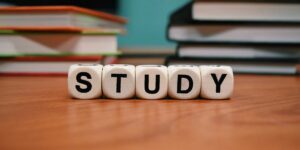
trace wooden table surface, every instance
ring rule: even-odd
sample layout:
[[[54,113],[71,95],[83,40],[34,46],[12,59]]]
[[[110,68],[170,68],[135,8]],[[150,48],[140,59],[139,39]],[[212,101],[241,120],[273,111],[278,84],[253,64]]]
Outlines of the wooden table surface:
[[[52,149],[58,150],[75,149],[89,149],[106,150],[115,149],[140,150],[147,149],[152,150],[169,149],[173,150],[180,149],[203,149],[208,150],[212,149],[219,150],[223,149],[234,150],[253,150],[257,149],[266,150],[273,149],[300,150],[300,77],[290,76],[236,75],[234,97],[230,100],[103,100],[73,100],[68,96],[65,77],[0,77],[0,150],[27,149],[33,150]]]

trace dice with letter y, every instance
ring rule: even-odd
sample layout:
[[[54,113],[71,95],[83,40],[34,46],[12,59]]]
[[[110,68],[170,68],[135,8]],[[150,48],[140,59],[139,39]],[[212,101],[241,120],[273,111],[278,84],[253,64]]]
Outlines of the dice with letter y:
[[[234,84],[234,77],[232,69],[230,66],[200,66],[201,75],[202,83],[201,92],[201,96],[202,98],[213,99],[229,99],[231,96],[233,92]]]
[[[132,98],[135,94],[135,66],[131,65],[121,64],[117,64],[115,65],[108,65],[104,66],[103,70],[102,79],[103,89],[103,93],[106,97],[114,99],[127,99]]]
[[[158,65],[140,65],[136,67],[136,93],[137,97],[144,99],[161,99],[167,96],[168,84],[168,71],[166,66]]]
[[[70,67],[68,73],[68,90],[71,96],[78,99],[91,99],[98,98],[102,95],[101,84],[101,80],[102,70],[103,66],[99,64],[75,64]]]

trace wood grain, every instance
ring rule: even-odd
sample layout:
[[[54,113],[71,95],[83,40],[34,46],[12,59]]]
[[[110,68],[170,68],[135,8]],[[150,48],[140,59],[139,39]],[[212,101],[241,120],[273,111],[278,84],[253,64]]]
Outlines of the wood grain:
[[[202,149],[209,150],[213,149],[248,150],[260,149],[267,150],[271,149],[300,150],[300,77],[290,76],[272,76],[238,75],[235,80],[235,89],[233,98],[229,100],[103,100],[73,100],[68,97],[65,77],[0,77],[0,150],[25,149],[54,149],[58,150],[75,149],[101,149],[105,150],[116,149],[136,150],[147,149],[151,150],[168,149]]]

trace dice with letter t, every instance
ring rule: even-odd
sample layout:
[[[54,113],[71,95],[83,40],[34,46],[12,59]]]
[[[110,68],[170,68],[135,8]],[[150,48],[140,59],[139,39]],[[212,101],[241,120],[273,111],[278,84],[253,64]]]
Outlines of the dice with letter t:
[[[158,65],[140,65],[136,67],[136,93],[137,97],[144,99],[161,99],[167,96],[168,84],[168,73],[167,68],[166,66]]]
[[[104,66],[103,71],[102,77],[103,93],[106,97],[114,99],[125,99],[132,98],[135,94],[135,66],[131,65],[121,64],[117,64],[113,65],[108,65]]]
[[[201,95],[202,98],[213,99],[229,99],[231,96],[233,92],[234,84],[234,78],[232,68],[229,66],[200,66],[201,76],[202,80]]]
[[[71,96],[78,99],[92,99],[100,97],[102,93],[101,86],[102,65],[98,64],[75,64],[70,67],[68,73],[68,90]]]

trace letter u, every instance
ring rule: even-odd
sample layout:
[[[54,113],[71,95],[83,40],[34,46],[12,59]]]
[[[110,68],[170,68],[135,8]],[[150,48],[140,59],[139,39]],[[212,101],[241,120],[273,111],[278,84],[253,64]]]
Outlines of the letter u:
[[[145,85],[144,83],[145,87],[145,91],[150,94],[155,94],[159,91],[160,87],[160,75],[156,75],[155,82],[155,88],[152,90],[149,89],[149,75],[145,75]]]

